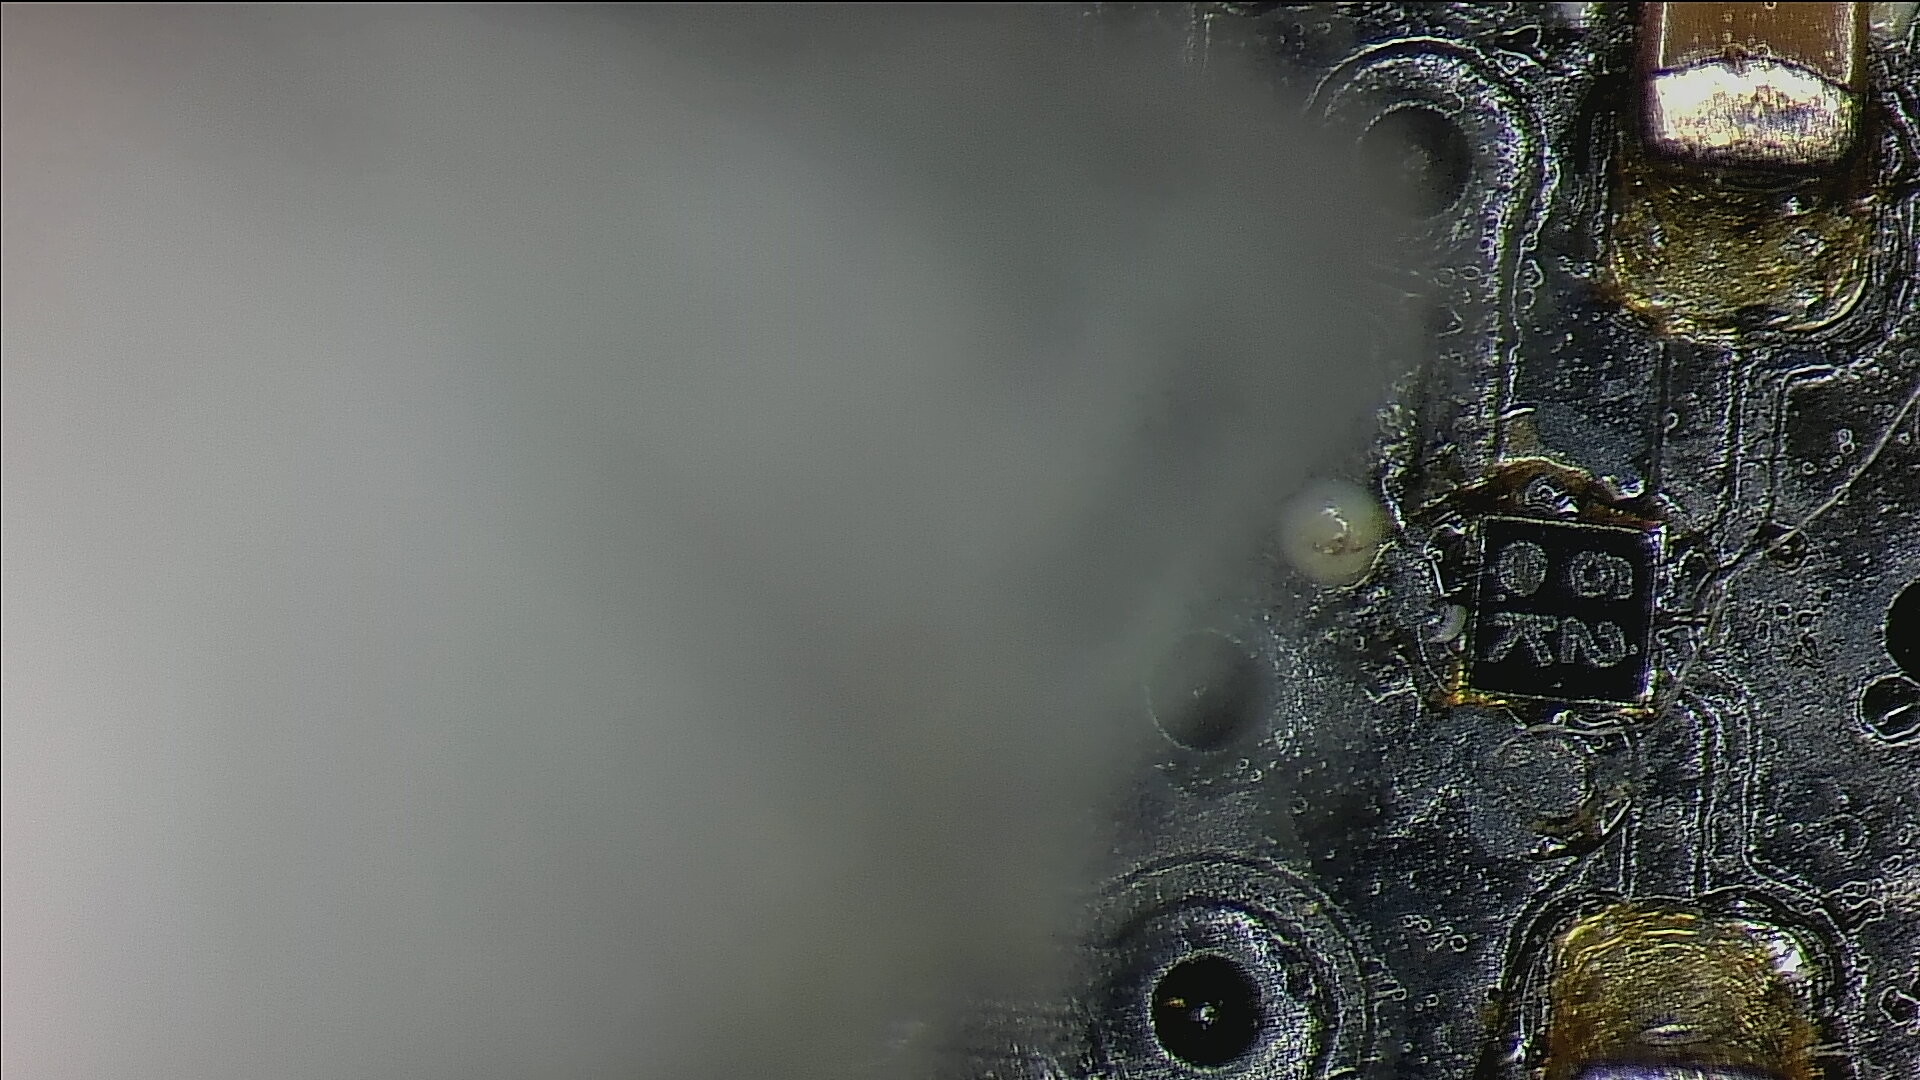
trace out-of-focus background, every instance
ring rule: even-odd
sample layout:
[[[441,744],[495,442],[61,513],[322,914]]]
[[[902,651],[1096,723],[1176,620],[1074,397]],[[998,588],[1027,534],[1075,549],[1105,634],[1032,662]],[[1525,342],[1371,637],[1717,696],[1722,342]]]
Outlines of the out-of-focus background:
[[[1321,460],[1359,443],[1397,365],[1372,229],[1376,197],[1292,120],[1298,107],[1231,71],[1186,69],[1170,42],[1089,36],[1075,9],[6,7],[4,36],[4,1072],[21,1080],[844,1076],[911,1071],[914,1054],[884,1047],[978,989],[1049,985],[1048,938],[1072,921],[1112,775],[1137,763],[1139,675],[1200,598],[1263,542],[1277,503]]]

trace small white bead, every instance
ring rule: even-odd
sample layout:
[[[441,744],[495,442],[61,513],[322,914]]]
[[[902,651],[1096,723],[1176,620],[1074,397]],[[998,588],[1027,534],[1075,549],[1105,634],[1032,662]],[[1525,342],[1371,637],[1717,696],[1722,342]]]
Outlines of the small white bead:
[[[1286,505],[1280,521],[1280,538],[1283,555],[1296,570],[1313,581],[1327,585],[1349,584],[1365,577],[1388,530],[1387,518],[1377,499],[1365,489],[1346,481],[1323,480],[1314,482]]]

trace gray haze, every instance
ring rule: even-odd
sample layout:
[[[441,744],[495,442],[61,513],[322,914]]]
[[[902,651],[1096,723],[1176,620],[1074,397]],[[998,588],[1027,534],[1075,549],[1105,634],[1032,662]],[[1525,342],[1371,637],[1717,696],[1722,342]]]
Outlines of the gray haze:
[[[1164,53],[1078,52],[1070,11],[636,12],[540,8],[92,8],[8,7],[4,27],[4,1073],[12,1080],[858,1076],[878,1039],[969,987],[1046,988],[1044,940],[1086,884],[1104,797],[1149,747],[1134,677],[1197,597],[1259,541],[1273,507],[1321,454],[1364,438],[1392,366],[1369,346],[1385,317],[1367,274],[1369,200],[1252,85],[1205,91]]]

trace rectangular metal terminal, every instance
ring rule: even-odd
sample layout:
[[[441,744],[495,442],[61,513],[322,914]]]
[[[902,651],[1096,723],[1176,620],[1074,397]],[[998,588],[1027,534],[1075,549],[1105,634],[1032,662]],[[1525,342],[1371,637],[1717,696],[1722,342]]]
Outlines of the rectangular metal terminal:
[[[1641,52],[1647,139],[1652,148],[1671,156],[1718,166],[1819,168],[1845,157],[1857,139],[1865,79],[1869,5],[1858,3],[1650,3],[1643,6]]]

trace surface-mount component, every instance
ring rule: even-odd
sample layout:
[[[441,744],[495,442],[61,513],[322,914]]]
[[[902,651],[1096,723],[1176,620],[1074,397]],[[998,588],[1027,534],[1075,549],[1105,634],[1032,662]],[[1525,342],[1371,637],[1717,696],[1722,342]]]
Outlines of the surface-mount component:
[[[1633,705],[1644,703],[1651,690],[1649,640],[1659,533],[1635,529],[1494,516],[1481,522],[1483,555],[1477,595],[1468,631],[1467,689],[1489,697],[1523,697]]]
[[[1668,155],[1718,165],[1816,168],[1836,162],[1852,148],[1859,130],[1869,5],[1860,3],[1645,3],[1642,36],[1647,136],[1651,146]]]

